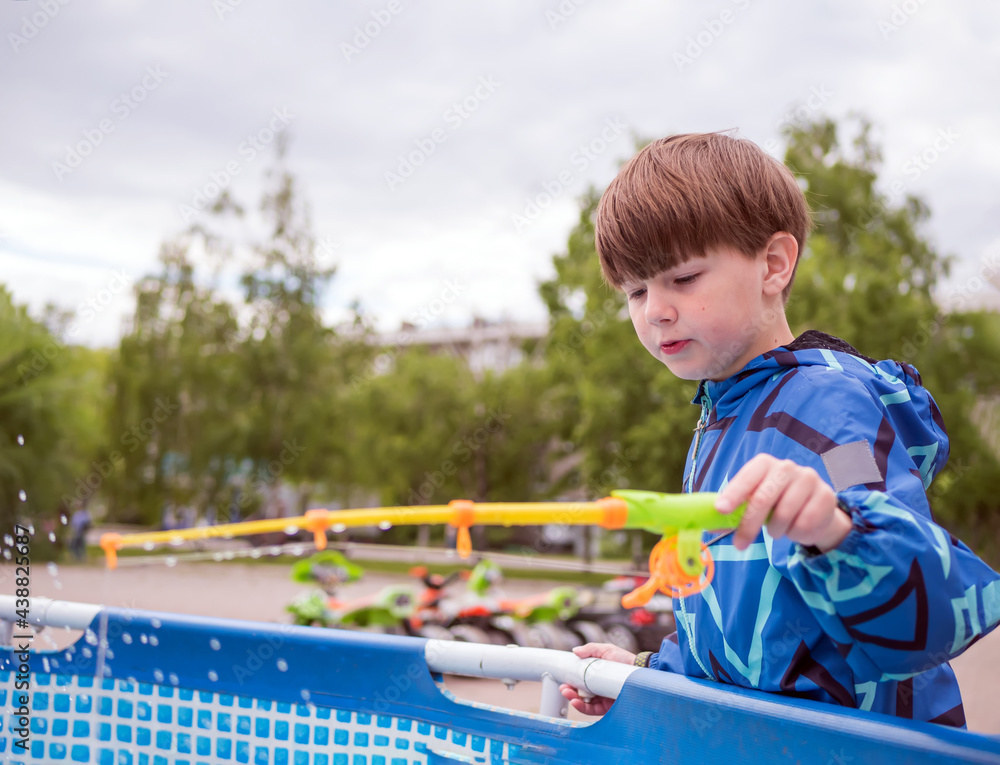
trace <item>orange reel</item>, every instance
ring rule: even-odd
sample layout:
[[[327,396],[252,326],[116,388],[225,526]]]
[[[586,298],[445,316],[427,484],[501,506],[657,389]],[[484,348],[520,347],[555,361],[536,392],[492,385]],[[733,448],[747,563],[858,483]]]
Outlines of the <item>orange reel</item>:
[[[677,536],[672,536],[663,539],[655,545],[650,555],[649,563],[650,577],[644,584],[624,596],[621,601],[624,608],[634,608],[646,604],[657,591],[678,598],[699,593],[711,583],[714,575],[714,561],[706,544],[701,543],[701,561],[705,569],[701,575],[691,575],[685,572],[681,566],[677,551]]]

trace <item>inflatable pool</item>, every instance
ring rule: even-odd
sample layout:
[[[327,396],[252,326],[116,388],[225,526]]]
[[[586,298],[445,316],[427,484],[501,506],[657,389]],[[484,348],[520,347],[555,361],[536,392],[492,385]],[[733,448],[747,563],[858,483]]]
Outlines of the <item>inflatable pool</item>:
[[[273,624],[195,617],[32,599],[29,619],[34,624],[85,631],[75,643],[57,651],[36,651],[16,623],[15,599],[0,597],[6,644],[0,651],[0,756],[8,763],[97,763],[104,765],[247,763],[262,765],[440,765],[447,763],[563,763],[570,765],[621,763],[816,763],[820,765],[906,763],[1000,763],[1000,739],[949,728],[771,695],[543,649],[480,645]],[[541,713],[533,714],[457,699],[441,685],[442,673],[497,678],[497,700],[502,700],[503,682],[542,680]],[[617,700],[608,714],[592,723],[569,721],[557,689],[561,681]]]

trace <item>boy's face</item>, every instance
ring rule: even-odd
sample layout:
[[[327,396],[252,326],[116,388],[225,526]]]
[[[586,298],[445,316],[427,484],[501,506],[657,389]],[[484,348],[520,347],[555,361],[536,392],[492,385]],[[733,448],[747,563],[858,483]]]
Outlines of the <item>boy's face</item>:
[[[631,319],[642,345],[676,376],[686,380],[724,379],[741,370],[751,359],[785,342],[780,332],[785,315],[764,292],[767,263],[763,254],[752,260],[732,248],[721,247],[639,282],[627,282],[622,287],[627,297]]]

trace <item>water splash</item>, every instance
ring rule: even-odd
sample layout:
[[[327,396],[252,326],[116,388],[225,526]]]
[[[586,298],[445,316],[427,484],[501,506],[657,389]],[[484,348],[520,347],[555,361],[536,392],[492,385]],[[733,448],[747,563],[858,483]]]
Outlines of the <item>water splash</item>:
[[[25,502],[27,498],[26,493],[23,489],[21,490],[20,490],[18,494],[19,498],[22,502]]]
[[[219,651],[221,648],[221,644],[219,640],[213,637],[209,642],[209,644],[212,650]]]
[[[378,524],[379,529],[383,530],[383,531],[391,529],[392,525],[390,521],[384,520]]]
[[[277,669],[282,672],[286,672],[288,668],[287,662],[283,659],[279,658],[276,663]]]
[[[56,536],[54,532],[50,532],[49,531],[48,536],[49,541],[55,543],[56,541]]]
[[[296,525],[290,525],[284,528],[284,533],[289,536],[292,536],[298,533],[299,529]]]
[[[208,673],[208,677],[210,681],[214,682],[218,681],[218,675],[214,670],[210,670]]]
[[[46,567],[48,572],[53,578],[57,576],[59,572],[57,564],[53,562],[49,562]]]
[[[17,438],[17,442],[18,444],[23,446],[25,442],[24,439],[23,435],[18,435]]]
[[[60,522],[63,526],[68,524],[68,519],[66,515],[62,514],[60,516]]]
[[[346,531],[347,526],[342,523],[334,523],[331,528],[336,533],[341,533]]]
[[[153,635],[149,635],[149,645],[152,646],[158,646],[158,641],[159,643],[157,636]]]
[[[157,683],[162,683],[164,679],[164,673],[159,669],[154,669],[153,676]]]

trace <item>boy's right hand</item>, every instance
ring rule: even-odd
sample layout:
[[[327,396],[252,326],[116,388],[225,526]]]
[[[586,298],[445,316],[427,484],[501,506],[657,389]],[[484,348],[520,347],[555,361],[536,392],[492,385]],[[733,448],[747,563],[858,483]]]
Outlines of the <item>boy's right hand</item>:
[[[574,654],[580,658],[597,658],[631,665],[635,662],[636,655],[615,645],[606,643],[588,643],[573,649]],[[568,700],[574,708],[584,714],[591,715],[605,715],[615,700],[605,697],[592,697],[589,701],[583,699],[575,688],[567,684],[561,684],[560,689],[562,696]]]

